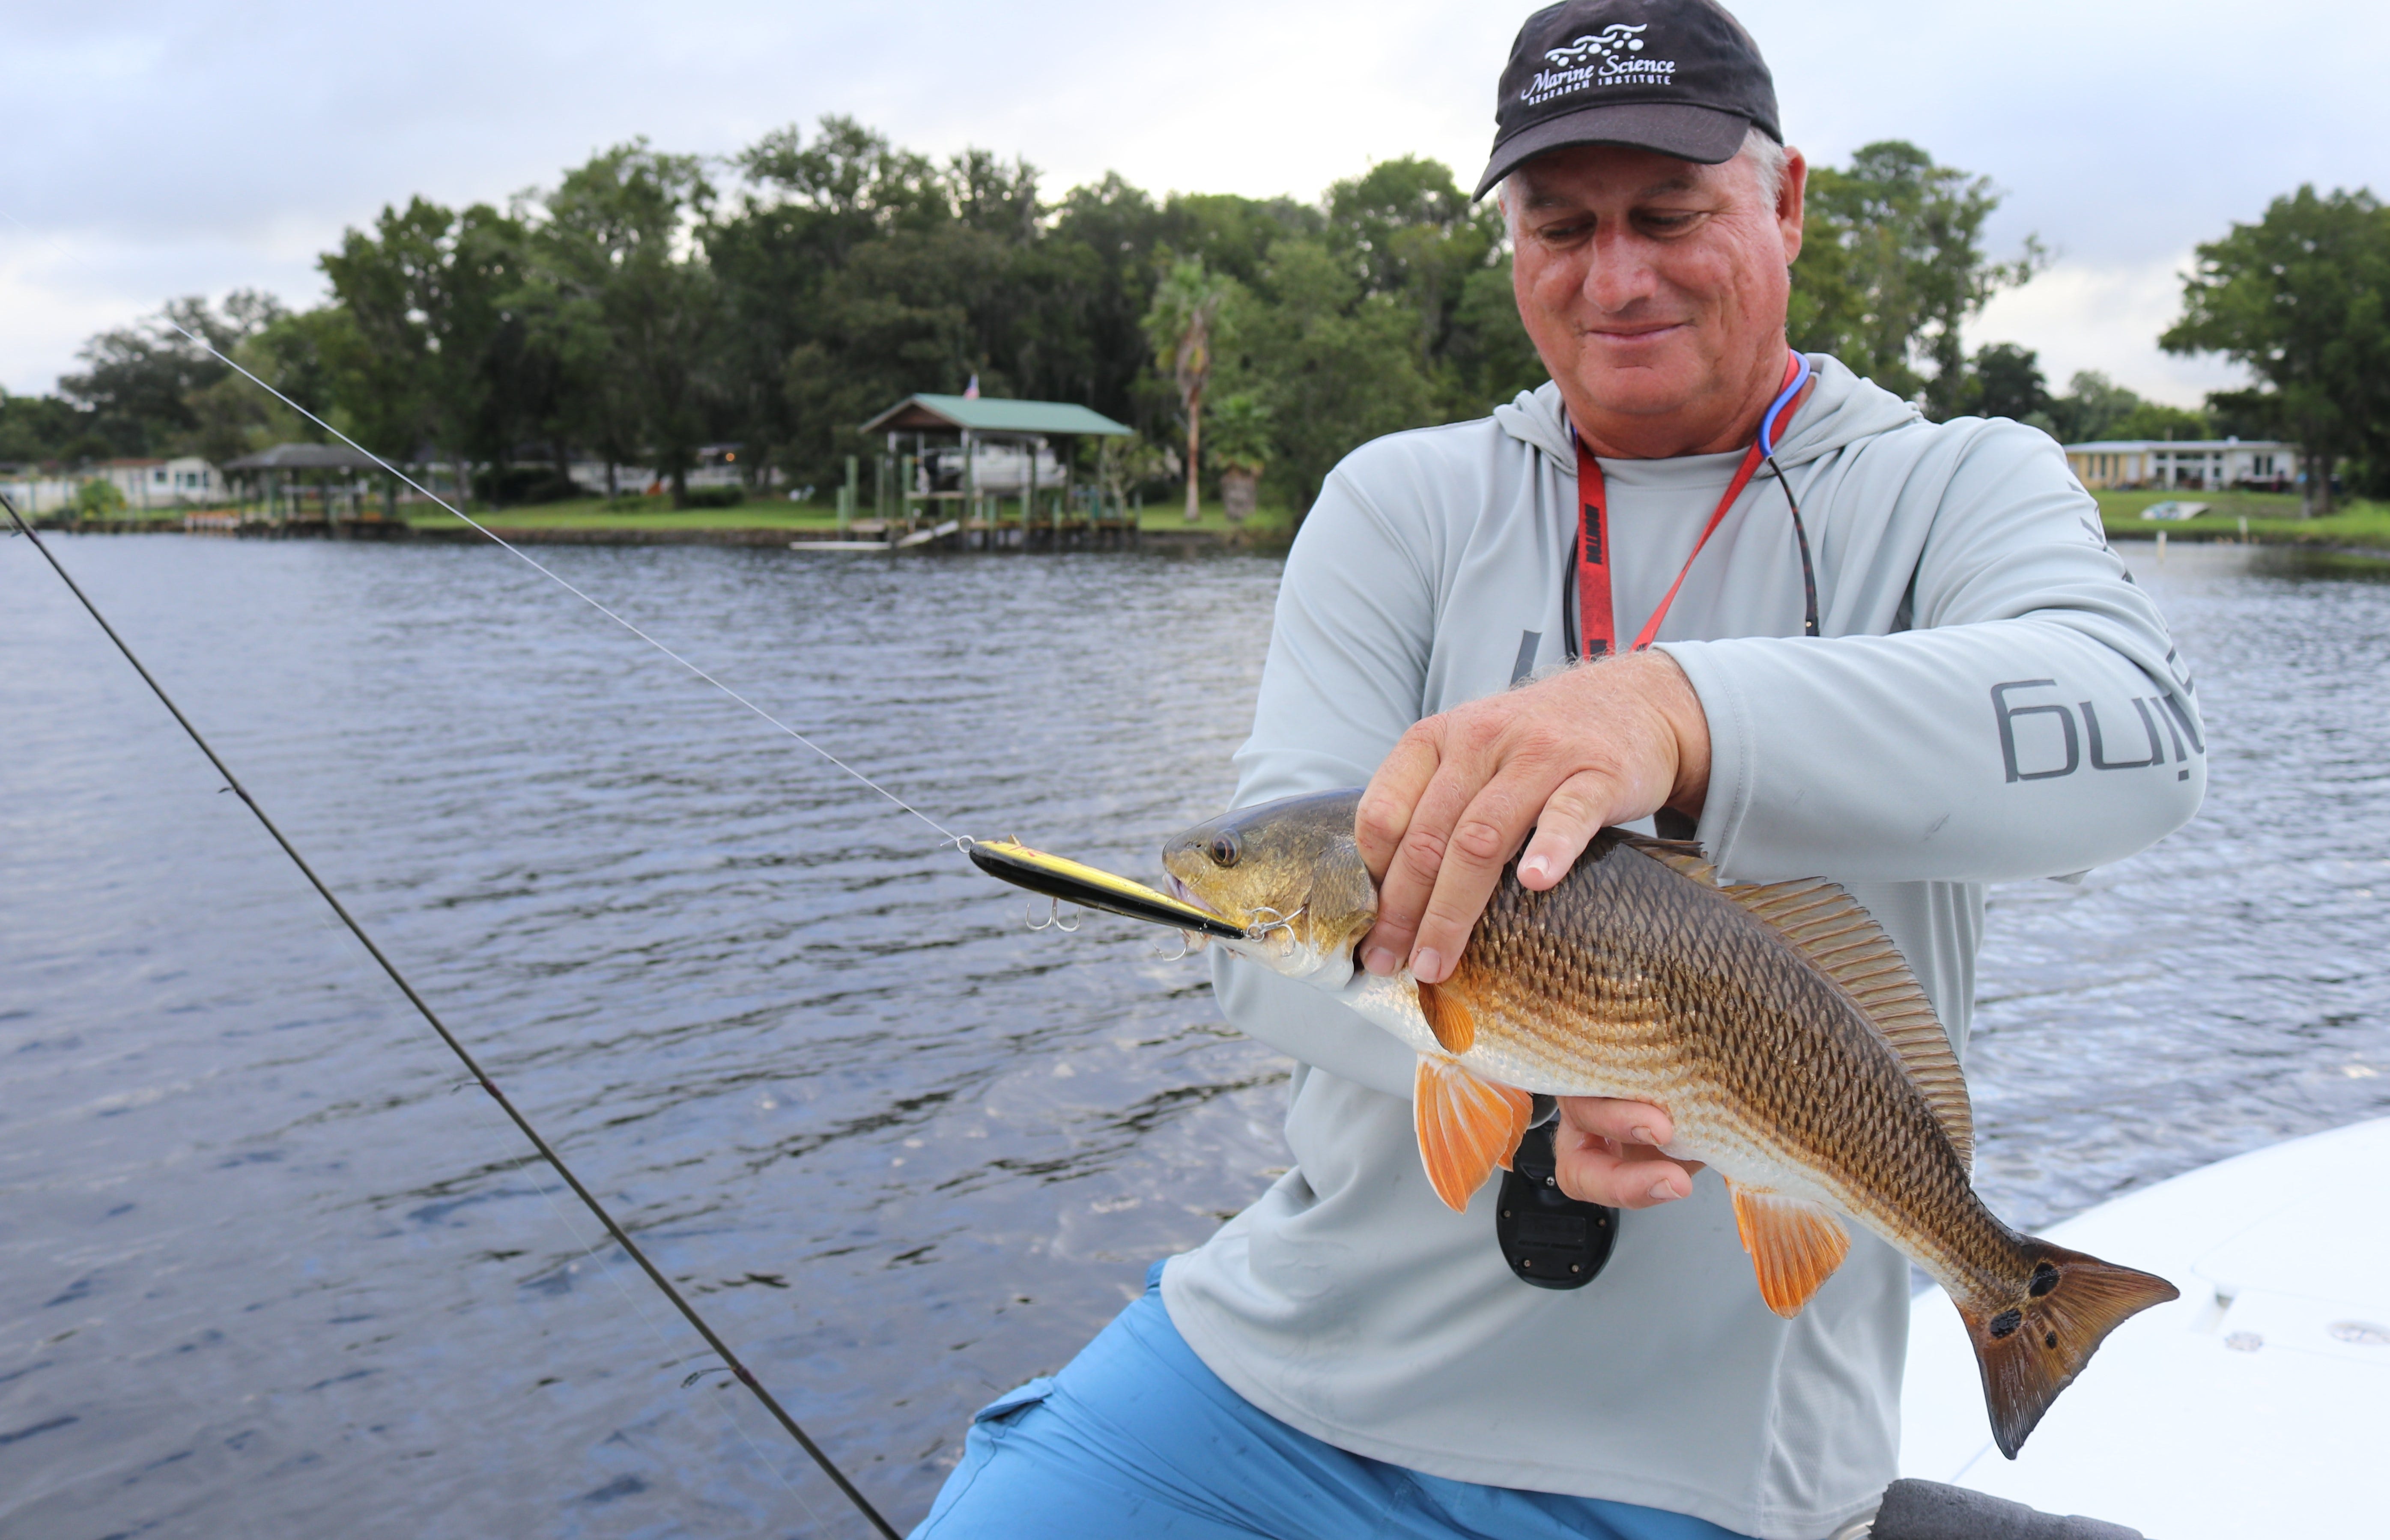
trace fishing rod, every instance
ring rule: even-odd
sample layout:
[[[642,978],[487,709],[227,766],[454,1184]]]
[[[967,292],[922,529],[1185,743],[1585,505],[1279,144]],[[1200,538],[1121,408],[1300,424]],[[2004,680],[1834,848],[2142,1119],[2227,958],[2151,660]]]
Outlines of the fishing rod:
[[[726,697],[930,828],[984,872],[1047,897],[1193,932],[1234,938],[1248,933],[1221,918],[1135,882],[1008,841],[983,843],[954,831],[514,545],[215,347],[211,340],[170,319],[166,324],[228,367]],[[32,544],[311,885],[479,1084],[714,1353],[886,1540],[900,1540],[896,1531],[649,1257],[495,1083],[271,818],[4,494],[0,507]]]
[[[0,503],[18,532],[28,539],[218,773],[339,918],[482,1087],[620,1246],[729,1369],[886,1540],[901,1540],[898,1533],[663,1273],[498,1084],[319,875],[150,672],[5,494],[0,494]]]

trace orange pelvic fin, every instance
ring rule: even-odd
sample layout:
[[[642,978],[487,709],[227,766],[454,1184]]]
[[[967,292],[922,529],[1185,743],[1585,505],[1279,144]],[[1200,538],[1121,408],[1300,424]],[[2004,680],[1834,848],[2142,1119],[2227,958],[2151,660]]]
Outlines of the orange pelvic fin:
[[[1423,1165],[1434,1191],[1449,1208],[1461,1212],[1497,1165],[1507,1167],[1527,1127],[1534,1101],[1528,1093],[1480,1080],[1453,1059],[1421,1055],[1416,1071],[1414,1098],[1415,1126]]]
[[[2023,1241],[2034,1264],[2029,1280],[2004,1299],[1996,1295],[1959,1304],[1977,1355],[1996,1441],[2003,1455],[2012,1459],[2059,1392],[2075,1379],[2098,1346],[2114,1328],[2139,1311],[2179,1297],[2176,1288],[2162,1278],[2062,1248],[2034,1237]]]
[[[1851,1245],[1848,1231],[1836,1215],[1817,1204],[1782,1195],[1769,1189],[1728,1183],[1742,1246],[1752,1257],[1760,1291],[1771,1310],[1787,1319],[1796,1316],[1809,1299],[1844,1261]]]

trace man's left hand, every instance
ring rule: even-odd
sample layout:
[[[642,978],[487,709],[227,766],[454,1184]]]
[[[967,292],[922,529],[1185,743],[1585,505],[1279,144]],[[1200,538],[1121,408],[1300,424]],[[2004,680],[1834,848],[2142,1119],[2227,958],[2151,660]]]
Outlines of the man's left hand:
[[[1539,892],[1556,885],[1603,826],[1638,819],[1668,805],[1697,817],[1707,789],[1710,742],[1702,703],[1679,666],[1665,652],[1647,651],[1582,666],[1421,721],[1406,734],[1371,779],[1359,805],[1356,828],[1363,855],[1381,886],[1378,920],[1362,947],[1363,963],[1372,973],[1392,974],[1407,957],[1414,977],[1433,984],[1447,978],[1513,852],[1535,831],[1518,867],[1522,885]]]

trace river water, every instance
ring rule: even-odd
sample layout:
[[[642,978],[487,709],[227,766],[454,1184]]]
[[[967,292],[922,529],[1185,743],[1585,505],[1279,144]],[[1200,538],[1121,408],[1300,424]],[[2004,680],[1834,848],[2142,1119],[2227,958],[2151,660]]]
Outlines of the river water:
[[[509,1090],[900,1527],[925,1511],[975,1405],[1063,1359],[1134,1292],[1150,1259],[1197,1243],[1278,1173],[1284,1063],[1217,1022],[1201,959],[1166,960],[1147,929],[1092,916],[1076,934],[1025,930],[1022,906],[896,811],[494,550],[64,537],[55,545],[265,804]],[[0,1534],[861,1534],[865,1529],[535,1163],[19,540],[0,549]],[[1972,1052],[1985,1189],[2012,1221],[2036,1225],[2231,1152],[2390,1111],[2390,585],[2271,569],[2242,550],[2132,551],[2200,674],[2215,764],[2208,807],[2182,834],[2077,886],[2016,883],[1995,892]],[[1266,644],[1276,562],[1124,556],[845,560],[763,551],[588,548],[543,551],[554,568],[958,830],[1029,841],[1148,876],[1161,838],[1222,806]]]

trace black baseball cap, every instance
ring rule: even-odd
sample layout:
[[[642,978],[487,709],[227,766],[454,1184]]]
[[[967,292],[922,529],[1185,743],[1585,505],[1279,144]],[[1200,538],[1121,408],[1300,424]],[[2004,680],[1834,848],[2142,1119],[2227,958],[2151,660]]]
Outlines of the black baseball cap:
[[[1473,197],[1482,197],[1511,171],[1540,153],[1568,146],[1600,144],[1638,148],[1711,165],[1731,160],[1754,126],[1781,143],[1772,76],[1753,38],[1715,0],[1569,0],[1536,12],[1523,25],[1500,81],[1494,152]]]

